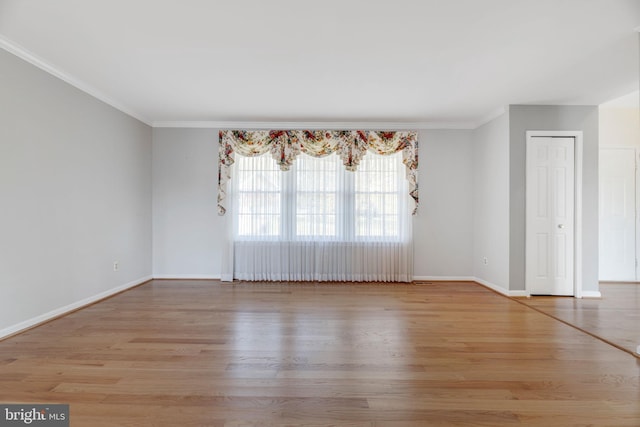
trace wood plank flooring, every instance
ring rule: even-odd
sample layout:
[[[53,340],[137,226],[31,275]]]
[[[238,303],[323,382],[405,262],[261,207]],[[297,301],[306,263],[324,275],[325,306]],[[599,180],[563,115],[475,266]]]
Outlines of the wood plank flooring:
[[[358,284],[223,284],[213,281],[154,281],[0,343],[0,402],[70,403],[71,426],[245,426],[337,426],[362,427],[467,426],[640,426],[640,362],[632,356],[526,306],[471,283],[438,283],[422,285]]]
[[[591,333],[633,354],[637,354],[636,350],[640,343],[640,284],[634,283],[600,283],[601,298],[593,299],[589,298],[581,299],[562,297],[539,296],[518,300],[524,303],[559,319]]]

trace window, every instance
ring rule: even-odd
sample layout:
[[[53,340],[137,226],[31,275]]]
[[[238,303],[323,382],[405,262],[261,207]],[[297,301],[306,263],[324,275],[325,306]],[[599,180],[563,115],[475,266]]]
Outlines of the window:
[[[282,217],[281,213],[282,197],[282,173],[273,160],[268,156],[263,155],[256,157],[240,157],[237,161],[237,168],[236,193],[238,198],[237,207],[237,229],[236,234],[241,237],[262,236],[262,237],[271,236],[275,237],[280,236]]]
[[[373,155],[365,156],[355,176],[355,203],[356,233],[357,237],[380,237],[391,238],[399,236],[399,204],[404,194],[402,188],[403,178],[399,172],[405,170],[401,162],[400,152],[390,156],[377,156]]]
[[[337,218],[338,214],[339,172],[341,168],[336,155],[332,155],[321,158],[315,158],[305,155],[301,155],[296,166],[295,177],[296,182],[295,191],[292,195],[295,200],[296,236],[305,237],[329,237],[338,235]]]
[[[237,217],[235,235],[238,240],[275,240],[296,241],[300,240],[367,241],[403,241],[401,215],[407,215],[407,194],[405,174],[405,167],[402,163],[402,152],[387,156],[382,156],[369,153],[363,157],[356,172],[347,171],[342,164],[342,160],[335,154],[319,158],[301,154],[288,172],[281,172],[269,153],[255,157],[240,157],[236,159],[234,179]]]
[[[219,135],[218,213],[223,217],[229,208],[227,227],[220,237],[229,244],[221,259],[223,280],[334,281],[360,281],[411,282],[413,274],[412,214],[416,214],[418,203],[418,133],[411,131],[329,130],[220,130]]]

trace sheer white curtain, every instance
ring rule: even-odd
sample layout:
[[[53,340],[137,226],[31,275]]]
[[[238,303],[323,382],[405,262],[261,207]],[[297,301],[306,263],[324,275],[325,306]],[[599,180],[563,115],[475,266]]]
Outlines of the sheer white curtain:
[[[235,161],[230,192],[232,200],[231,210],[233,241],[233,261],[228,264],[233,270],[233,278],[244,280],[315,281],[411,281],[413,274],[413,248],[411,226],[411,202],[405,176],[406,169],[402,162],[402,153],[384,156],[367,152],[355,172],[347,171],[336,153],[323,157],[316,157],[300,154],[289,171],[282,171],[269,153],[254,157],[238,157]]]

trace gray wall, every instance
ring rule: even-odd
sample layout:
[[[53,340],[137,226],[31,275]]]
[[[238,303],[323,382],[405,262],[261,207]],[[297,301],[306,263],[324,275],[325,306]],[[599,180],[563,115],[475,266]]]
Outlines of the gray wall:
[[[218,133],[217,129],[155,128],[153,132],[153,271],[155,277],[220,277],[221,268],[220,264],[224,248],[222,236],[225,224],[224,219],[217,214]]]
[[[153,271],[155,277],[221,277],[221,262],[225,248],[223,238],[226,221],[216,211],[218,142],[217,129],[157,128],[153,130]],[[419,173],[421,205],[413,224],[415,263],[414,274],[418,277],[471,277],[472,237],[472,132],[467,130],[422,130],[419,135],[420,157]]]
[[[56,312],[151,275],[151,131],[150,127],[120,112],[0,48],[0,240],[0,336],[39,320],[48,313]],[[113,272],[113,261],[120,261],[120,271]]]
[[[508,291],[509,285],[509,113],[504,113],[499,117],[473,131],[473,275],[484,283]],[[487,263],[483,263],[486,257]]]
[[[472,245],[473,223],[473,151],[472,130],[422,130],[419,134],[420,163],[419,167],[420,203],[419,211],[413,222],[414,252],[414,276],[424,278],[469,277],[473,276],[472,262],[473,250]]]
[[[598,106],[531,106],[513,105],[509,107],[510,121],[510,275],[510,290],[525,290],[525,171],[526,131],[533,130],[582,131],[584,148],[583,155],[583,204],[582,208],[583,220],[583,272],[583,291],[598,291],[598,135]]]

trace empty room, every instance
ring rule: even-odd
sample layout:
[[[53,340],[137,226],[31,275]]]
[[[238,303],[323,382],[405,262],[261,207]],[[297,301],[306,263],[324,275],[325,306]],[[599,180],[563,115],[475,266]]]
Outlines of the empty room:
[[[390,1],[128,0],[0,0],[0,426],[420,427],[425,426],[640,426],[640,48],[640,0],[404,0]]]

